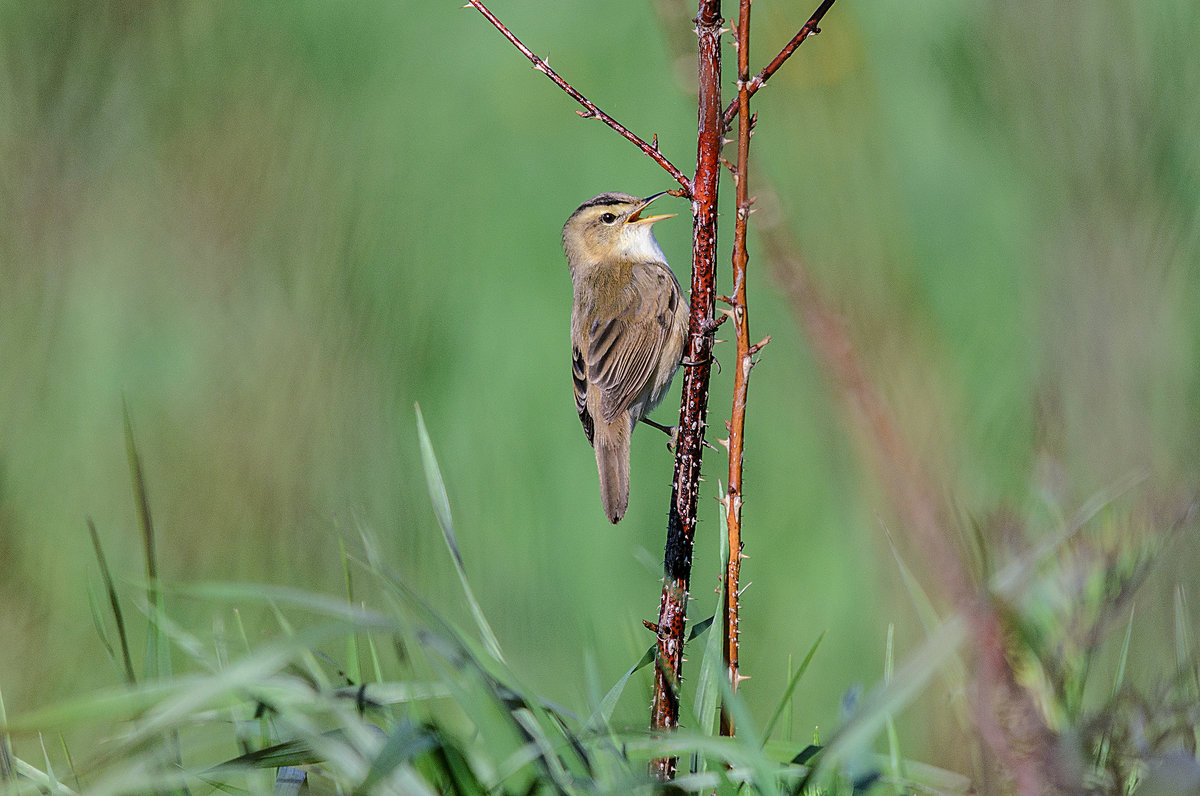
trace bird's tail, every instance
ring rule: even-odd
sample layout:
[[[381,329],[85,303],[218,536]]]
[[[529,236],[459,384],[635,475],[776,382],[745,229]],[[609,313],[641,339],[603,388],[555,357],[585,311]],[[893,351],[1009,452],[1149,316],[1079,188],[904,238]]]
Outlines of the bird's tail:
[[[629,470],[631,424],[626,413],[622,413],[611,425],[600,420],[595,423],[594,444],[598,470],[601,498],[606,516],[614,525],[621,520],[627,509],[630,483]]]

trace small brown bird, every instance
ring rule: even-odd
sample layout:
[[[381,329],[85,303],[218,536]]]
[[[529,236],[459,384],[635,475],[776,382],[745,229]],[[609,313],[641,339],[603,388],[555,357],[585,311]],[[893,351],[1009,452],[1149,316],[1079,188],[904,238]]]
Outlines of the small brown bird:
[[[603,509],[614,525],[622,518],[628,506],[630,439],[634,426],[662,400],[682,359],[689,313],[678,282],[651,230],[653,223],[676,214],[642,217],[643,210],[663,193],[643,199],[623,193],[604,193],[584,203],[570,216],[563,229],[563,241],[574,290],[571,330],[573,361],[572,375],[576,407],[586,435],[595,449]]]

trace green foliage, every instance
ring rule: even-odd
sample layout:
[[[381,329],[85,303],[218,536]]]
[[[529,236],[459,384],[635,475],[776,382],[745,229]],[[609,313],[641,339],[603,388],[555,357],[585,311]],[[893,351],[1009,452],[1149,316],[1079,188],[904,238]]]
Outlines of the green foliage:
[[[729,707],[740,730],[737,738],[713,738],[715,700],[708,706],[709,722],[697,733],[683,731],[661,739],[613,726],[608,720],[631,675],[654,659],[651,651],[614,686],[587,722],[527,689],[506,663],[479,604],[474,611],[481,643],[461,630],[387,567],[371,531],[360,527],[361,556],[344,556],[344,567],[385,606],[379,610],[356,604],[348,587],[346,599],[266,584],[199,583],[174,586],[158,583],[142,608],[155,630],[185,659],[192,674],[163,675],[158,661],[148,658],[141,674],[125,684],[3,720],[4,738],[102,725],[110,740],[83,755],[69,756],[72,787],[59,780],[47,754],[40,768],[17,756],[13,773],[0,781],[0,793],[101,793],[263,790],[268,776],[282,792],[404,793],[408,794],[649,793],[657,787],[646,772],[649,757],[671,754],[692,762],[677,787],[731,792],[739,785],[757,793],[841,792],[838,778],[813,779],[811,763],[820,748],[764,741],[745,702],[732,693],[719,665],[705,667],[696,692],[715,692]],[[240,616],[259,606],[270,611],[279,626],[273,637],[231,658],[223,620],[214,621],[212,637],[203,641],[172,620],[165,607],[167,598],[209,604],[215,617]],[[355,679],[326,651],[360,637],[373,649],[391,650],[385,661],[373,654],[376,679]],[[462,561],[449,530],[450,508],[428,433],[417,415],[429,484],[452,558]],[[786,702],[817,651],[814,645],[782,697]],[[711,621],[696,624],[690,640],[707,631],[712,639]],[[464,571],[460,569],[465,598],[474,600]],[[117,616],[120,603],[114,592],[110,607]],[[936,780],[936,770],[926,767],[922,773]]]

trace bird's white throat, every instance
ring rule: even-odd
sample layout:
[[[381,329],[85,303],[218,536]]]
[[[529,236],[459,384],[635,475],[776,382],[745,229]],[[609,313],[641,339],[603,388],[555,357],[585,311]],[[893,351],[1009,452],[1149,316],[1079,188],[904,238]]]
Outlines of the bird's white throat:
[[[666,257],[654,236],[649,225],[627,225],[623,232],[622,238],[626,257],[635,261],[656,261],[666,263]]]

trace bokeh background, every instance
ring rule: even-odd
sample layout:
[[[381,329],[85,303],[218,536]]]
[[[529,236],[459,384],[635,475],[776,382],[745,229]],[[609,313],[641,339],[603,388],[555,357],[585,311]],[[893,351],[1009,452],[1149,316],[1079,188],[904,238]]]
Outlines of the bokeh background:
[[[662,436],[646,428],[635,436],[631,509],[615,529],[601,515],[593,461],[569,397],[569,282],[558,234],[577,204],[608,189],[647,194],[672,187],[662,170],[598,122],[579,120],[572,104],[475,13],[454,2],[0,2],[0,683],[10,714],[117,681],[94,631],[88,596],[100,582],[85,525],[93,517],[112,567],[132,590],[144,572],[120,413],[125,397],[145,466],[165,581],[242,578],[341,593],[340,537],[353,550],[360,528],[370,528],[405,579],[453,618],[468,616],[427,499],[412,404],[420,402],[446,479],[466,571],[516,671],[539,693],[585,711],[589,660],[607,687],[649,646],[641,621],[656,614],[671,464]],[[757,97],[756,167],[775,187],[777,213],[831,307],[840,312],[875,388],[946,499],[997,557],[1055,531],[1057,519],[1136,475],[1136,486],[1113,497],[1113,514],[1194,489],[1200,454],[1200,145],[1200,7],[1193,3],[857,2],[834,5],[823,29]],[[795,733],[834,729],[843,693],[881,678],[888,625],[894,625],[899,659],[923,637],[886,536],[919,573],[923,551],[907,542],[863,456],[861,437],[751,238],[752,334],[774,337],[754,372],[747,432],[744,696],[764,719],[784,688],[788,654],[800,658],[823,630],[827,637],[796,694]],[[492,9],[578,88],[690,173],[695,160],[689,13],[630,0],[599,3],[496,0]],[[1196,589],[1200,546],[1187,535],[1153,569],[1135,636],[1130,671],[1153,682],[1172,642],[1171,593]],[[938,685],[901,717],[908,753],[946,764],[961,762]],[[726,463],[710,451],[693,581],[693,619],[708,616],[717,579],[717,484]],[[811,8],[761,0],[755,8],[752,63],[763,65],[803,22]],[[728,413],[732,344],[720,345],[709,420],[717,435]],[[685,284],[690,229],[685,216],[655,229]],[[642,677],[624,697],[618,721],[643,725],[650,688]],[[171,614],[202,632],[214,607],[178,601]],[[729,227],[724,227],[719,290],[727,290]],[[672,423],[678,400],[669,397],[657,419]]]

